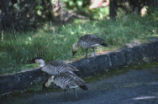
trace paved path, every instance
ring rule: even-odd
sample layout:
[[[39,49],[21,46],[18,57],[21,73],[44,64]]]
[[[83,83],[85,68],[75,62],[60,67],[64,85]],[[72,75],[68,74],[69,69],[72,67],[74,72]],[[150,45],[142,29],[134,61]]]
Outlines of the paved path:
[[[89,90],[87,91],[81,91],[79,88],[78,91],[79,98],[75,99],[70,91],[66,99],[65,97],[64,99],[63,92],[53,92],[38,94],[34,94],[26,95],[24,94],[19,96],[13,97],[9,97],[1,98],[0,100],[0,104],[158,104],[158,68],[150,68],[152,69],[144,70],[133,70],[128,72],[121,75],[112,76],[112,77],[95,82],[93,82],[88,84]]]

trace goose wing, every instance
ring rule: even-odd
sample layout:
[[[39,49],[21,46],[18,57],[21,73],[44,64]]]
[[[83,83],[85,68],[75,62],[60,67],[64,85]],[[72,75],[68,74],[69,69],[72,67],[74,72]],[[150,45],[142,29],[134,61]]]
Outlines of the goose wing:
[[[60,74],[55,76],[54,79],[54,83],[58,86],[62,88],[62,89],[73,88],[79,87],[85,90],[87,90],[88,89],[85,84],[84,80],[83,80],[76,75],[77,74],[67,72],[65,73],[60,73]]]
[[[84,90],[88,90],[88,86],[87,88],[85,81],[76,75],[77,74],[72,73],[68,75],[71,76],[76,84],[82,89]]]
[[[79,42],[83,41],[93,45],[94,44],[105,44],[104,39],[101,38],[94,35],[88,34],[85,35],[81,37],[80,36]]]
[[[80,71],[78,69],[73,66],[69,64],[67,64],[64,62],[59,60],[55,60],[48,63],[48,64],[44,66],[41,70],[47,73],[52,75],[56,75],[60,73],[67,72]]]
[[[53,82],[58,86],[63,89],[75,88],[79,86],[74,82],[74,79],[70,76],[68,75],[70,74],[65,73],[61,73],[57,75],[54,77],[54,78]]]
[[[50,63],[50,64],[56,67],[63,67],[65,71],[66,70],[69,71],[74,71],[72,72],[76,71],[79,71],[76,67],[70,64],[65,63],[64,61],[59,60],[55,60]]]

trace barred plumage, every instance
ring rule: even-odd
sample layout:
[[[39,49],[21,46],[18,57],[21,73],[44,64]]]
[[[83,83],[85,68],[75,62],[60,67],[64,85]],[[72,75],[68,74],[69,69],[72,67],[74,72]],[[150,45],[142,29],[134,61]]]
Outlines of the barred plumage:
[[[52,77],[49,78],[43,85],[43,88],[48,87],[50,86],[52,82],[52,78],[54,76],[58,78],[60,75],[61,77],[59,78],[63,78],[64,76],[68,76],[64,78],[68,78],[67,79],[66,81],[70,80],[68,81],[71,82],[71,80],[73,81],[76,80],[74,81],[78,81],[81,80],[80,81],[84,82],[80,79],[79,79],[79,77],[72,72],[77,71],[79,71],[77,68],[69,64],[66,64],[65,62],[58,60],[54,60],[46,64],[45,65],[45,61],[42,59],[35,59],[35,63],[36,62],[40,63],[41,69],[42,71],[47,73],[52,76]],[[60,84],[58,85],[62,85],[60,83],[62,83],[66,84],[64,82],[60,80],[61,81],[57,82],[55,82]],[[72,80],[72,77],[74,79]]]
[[[101,45],[107,44],[103,41],[105,40],[101,38],[94,35],[87,34],[79,38],[78,45],[84,48],[89,48],[96,47],[96,44]]]
[[[49,87],[52,82],[54,83],[65,91],[65,90],[70,89],[74,89],[75,90],[75,88],[79,87],[84,90],[88,90],[87,86],[86,85],[84,80],[83,80],[75,74],[74,73],[66,72],[65,73],[61,73],[57,75],[50,77],[45,85],[47,87]],[[77,97],[77,93],[75,91],[75,96]]]
[[[101,38],[91,34],[85,34],[84,36],[80,37],[78,42],[73,45],[73,50],[72,51],[73,55],[77,52],[78,48],[78,47],[82,47],[82,48],[86,49],[86,58],[87,56],[89,47],[90,48],[92,48],[95,54],[95,49],[94,48],[100,45],[104,46],[108,46],[107,45],[104,40],[104,39]]]
[[[65,62],[58,60],[54,60],[50,62],[43,67],[42,68],[41,70],[48,73],[48,74],[52,75],[56,75],[61,73],[68,72],[79,71],[77,68],[69,64],[66,64]]]
[[[75,88],[79,87],[84,90],[88,90],[88,89],[84,81],[85,80],[83,80],[74,73],[73,71],[79,71],[78,69],[71,65],[59,60],[55,60],[50,62],[46,64],[45,65],[45,61],[42,59],[35,59],[35,63],[36,62],[40,63],[41,70],[51,75],[51,76],[43,85],[44,88],[50,86],[52,82],[56,84],[58,86],[64,90],[64,92],[68,89],[73,89],[76,97],[77,97],[77,92],[76,94]]]
[[[48,82],[51,83],[49,82],[54,82],[55,84],[63,89],[67,89],[76,88],[82,86],[86,86],[85,81],[83,80],[75,74],[74,73],[64,72],[66,73],[61,73],[57,75],[51,77]],[[46,83],[48,87],[50,84]],[[87,88],[83,89],[85,90],[89,89]]]
[[[42,71],[47,73],[51,75],[55,75],[65,72],[70,72],[70,73],[74,71],[79,71],[77,68],[69,64],[66,64],[65,62],[58,60],[54,60],[46,64],[45,65],[45,61],[42,59],[36,59],[35,61],[38,63],[40,63],[41,69]]]

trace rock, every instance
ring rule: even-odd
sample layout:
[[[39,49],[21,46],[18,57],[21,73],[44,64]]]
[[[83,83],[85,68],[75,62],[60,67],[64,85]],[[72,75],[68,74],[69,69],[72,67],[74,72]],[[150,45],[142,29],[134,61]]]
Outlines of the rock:
[[[109,53],[111,54],[109,55],[111,60],[112,66],[110,67],[114,68],[118,68],[117,67],[125,65],[126,61],[125,63],[125,56],[123,51],[120,51],[116,52]]]
[[[124,47],[125,48],[134,48],[132,47],[137,46],[141,44],[140,41],[136,40],[134,40],[130,43],[126,43]]]

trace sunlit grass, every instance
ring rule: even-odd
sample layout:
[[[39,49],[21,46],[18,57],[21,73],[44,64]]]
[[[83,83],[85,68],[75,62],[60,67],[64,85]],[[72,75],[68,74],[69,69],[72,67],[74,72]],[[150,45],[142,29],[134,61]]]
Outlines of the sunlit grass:
[[[29,65],[28,66],[26,65],[30,63],[30,60],[36,57],[42,57],[47,61],[54,60],[52,59],[71,60],[78,59],[85,56],[85,51],[81,48],[78,53],[73,57],[71,52],[72,48],[72,44],[77,41],[79,37],[85,34],[89,33],[93,33],[103,38],[104,38],[108,45],[108,48],[100,47],[96,50],[100,53],[102,53],[102,51],[107,51],[121,46],[128,42],[130,42],[137,39],[140,40],[146,40],[150,37],[158,37],[158,23],[157,16],[158,18],[158,14],[157,12],[149,16],[141,17],[134,14],[133,14],[126,16],[122,16],[118,17],[116,21],[112,21],[107,19],[100,19],[100,21],[80,20],[76,20],[72,23],[58,26],[56,26],[52,24],[47,24],[43,25],[43,28],[39,28],[37,31],[31,32],[5,32],[4,35],[4,39],[0,41],[0,74],[5,73],[16,72],[26,68],[35,67],[33,64],[33,66]]]

